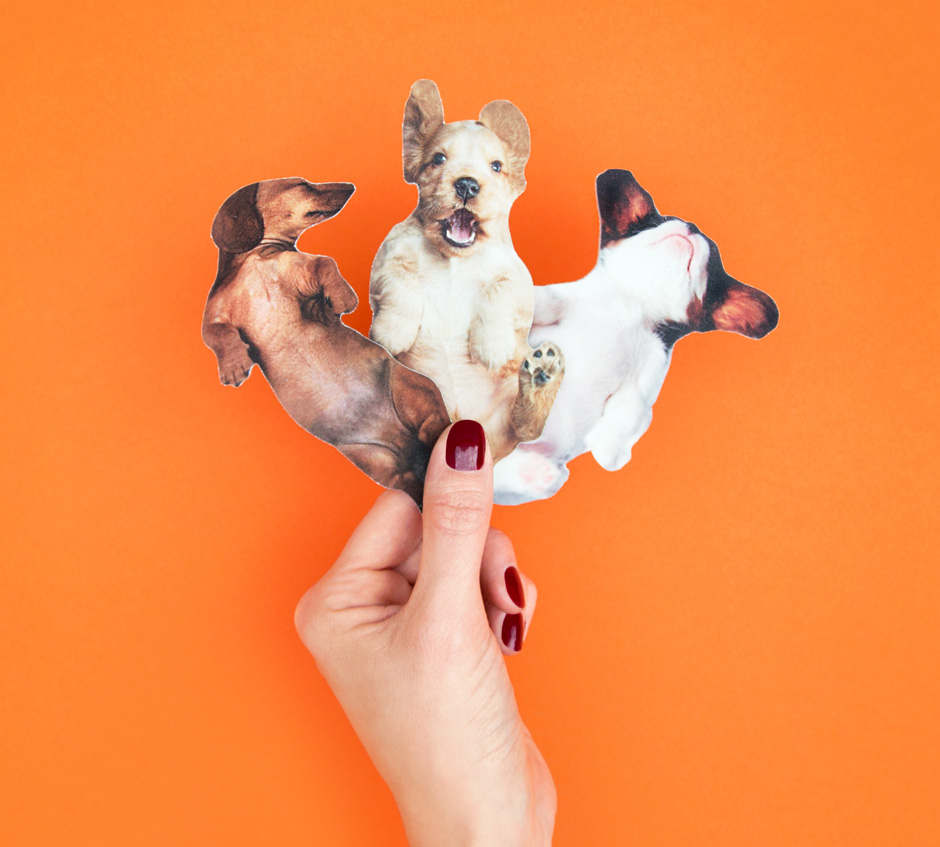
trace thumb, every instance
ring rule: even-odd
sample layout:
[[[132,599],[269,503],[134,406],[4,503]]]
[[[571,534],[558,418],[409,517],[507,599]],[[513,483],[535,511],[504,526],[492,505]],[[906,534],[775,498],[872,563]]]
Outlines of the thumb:
[[[423,515],[423,538],[420,568],[411,601],[420,606],[431,603],[437,611],[448,610],[457,613],[475,601],[482,606],[480,583],[481,559],[488,531],[493,499],[492,462],[482,426],[478,422],[466,419],[455,422],[439,439],[432,453],[425,481]]]

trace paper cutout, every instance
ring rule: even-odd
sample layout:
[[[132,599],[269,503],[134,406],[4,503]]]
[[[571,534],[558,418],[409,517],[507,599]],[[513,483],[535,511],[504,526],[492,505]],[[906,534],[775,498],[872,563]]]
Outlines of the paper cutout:
[[[420,199],[413,213],[390,231],[374,259],[370,283],[371,341],[343,323],[341,316],[355,310],[359,300],[331,258],[298,252],[295,244],[302,231],[339,213],[355,189],[348,183],[314,184],[298,178],[271,180],[246,186],[227,198],[213,222],[212,237],[220,251],[218,273],[206,306],[202,337],[218,358],[221,383],[239,386],[257,363],[286,411],[306,430],[334,446],[381,485],[406,491],[420,504],[430,450],[451,419],[472,418],[483,424],[495,461],[495,502],[517,504],[553,496],[569,477],[567,462],[587,451],[608,471],[623,468],[648,425],[677,340],[691,332],[725,330],[760,339],[777,325],[778,309],[768,294],[734,280],[724,270],[717,246],[689,222],[659,214],[651,197],[626,170],[607,170],[596,181],[601,228],[599,262],[582,281],[537,287],[512,247],[508,219],[513,200],[524,190],[530,131],[520,111],[506,100],[485,105],[478,121],[445,122],[438,86],[427,79],[413,85],[402,122],[404,180],[417,185]]]
[[[588,450],[606,470],[619,470],[630,460],[632,448],[651,423],[652,409],[666,375],[675,342],[688,333],[725,330],[760,339],[777,325],[778,309],[766,293],[736,281],[724,271],[717,246],[691,223],[659,214],[652,199],[627,170],[607,170],[596,179],[602,241],[596,267],[579,282],[537,287],[532,344],[549,337],[565,349],[567,372],[540,438],[517,448],[495,467],[496,503],[517,504],[553,496],[569,476],[567,462]]]
[[[493,101],[483,108],[478,119],[446,123],[438,87],[430,80],[418,80],[411,89],[403,120],[403,169],[405,181],[418,185],[418,205],[408,218],[393,228],[376,255],[371,272],[370,301],[374,314],[370,336],[404,364],[432,378],[440,390],[451,419],[472,418],[483,424],[494,460],[506,456],[520,442],[538,437],[564,375],[564,356],[548,336],[534,350],[528,342],[534,307],[534,288],[530,274],[512,247],[508,218],[513,201],[525,188],[524,168],[529,156],[529,130],[523,114],[509,101]]]
[[[207,300],[202,337],[218,357],[220,380],[227,385],[239,386],[257,363],[287,413],[304,429],[335,447],[382,486],[404,490],[421,504],[425,472],[432,448],[449,421],[440,392],[430,379],[397,362],[385,350],[342,322],[341,315],[354,311],[359,301],[332,258],[298,252],[295,242],[306,229],[339,213],[356,188],[348,183],[314,184],[299,178],[270,180],[245,186],[230,196],[221,207],[212,226],[212,239],[220,250],[218,273]]]

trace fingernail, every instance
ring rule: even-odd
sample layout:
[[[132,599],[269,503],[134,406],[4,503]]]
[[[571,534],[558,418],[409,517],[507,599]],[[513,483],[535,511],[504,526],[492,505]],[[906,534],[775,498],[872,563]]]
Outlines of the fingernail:
[[[455,470],[466,471],[474,471],[482,468],[485,454],[485,435],[482,426],[474,420],[464,419],[456,422],[451,428],[448,434],[445,455],[448,466]]]
[[[504,645],[509,649],[518,652],[522,649],[524,620],[521,613],[506,615],[503,622],[501,637]]]
[[[511,566],[505,570],[505,581],[507,591],[511,599],[518,607],[523,608],[525,605],[524,590],[520,575],[516,567]]]

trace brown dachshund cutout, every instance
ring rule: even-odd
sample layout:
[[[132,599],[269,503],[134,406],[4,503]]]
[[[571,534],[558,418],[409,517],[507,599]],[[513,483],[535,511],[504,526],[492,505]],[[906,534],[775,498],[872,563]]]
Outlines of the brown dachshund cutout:
[[[295,242],[306,229],[339,213],[355,189],[348,183],[314,184],[299,178],[267,180],[243,187],[230,196],[217,213],[210,233],[220,252],[217,277],[208,297],[203,324],[203,340],[217,356],[221,383],[238,387],[257,363],[287,413],[308,432],[329,443],[381,485],[406,491],[420,505],[426,468],[435,441],[450,422],[439,390],[431,380],[397,362],[382,348],[342,322],[341,315],[354,311],[359,301],[332,258],[298,252]]]

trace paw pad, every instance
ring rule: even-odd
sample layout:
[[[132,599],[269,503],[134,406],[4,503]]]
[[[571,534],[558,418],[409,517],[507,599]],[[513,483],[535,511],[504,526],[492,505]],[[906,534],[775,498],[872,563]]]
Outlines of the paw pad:
[[[541,388],[552,382],[560,379],[564,371],[564,359],[560,351],[547,342],[535,348],[522,362],[520,372],[530,377],[535,387]]]

